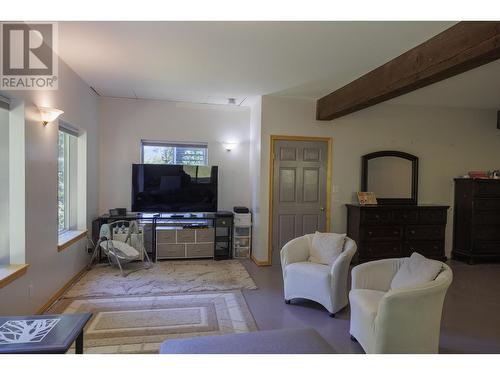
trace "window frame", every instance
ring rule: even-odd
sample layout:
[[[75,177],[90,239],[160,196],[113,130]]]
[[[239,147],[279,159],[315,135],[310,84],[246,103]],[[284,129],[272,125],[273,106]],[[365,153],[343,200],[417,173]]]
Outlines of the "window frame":
[[[78,225],[77,209],[78,187],[78,178],[77,174],[78,168],[78,139],[80,135],[79,131],[63,121],[59,121],[58,137],[63,133],[64,141],[64,167],[64,228],[59,228],[59,196],[58,199],[58,237],[76,229]],[[58,162],[58,174],[59,172],[59,160]],[[59,151],[58,153],[58,160],[59,158]]]
[[[205,156],[203,164],[195,164],[198,166],[209,166],[209,152],[208,143],[204,142],[187,142],[165,141],[161,141],[141,140],[140,149],[141,164],[146,164],[144,161],[144,146],[157,147],[161,147],[184,148],[196,148],[205,150]],[[194,165],[192,164],[171,164],[166,163],[162,164],[157,165]],[[154,163],[146,163],[152,165]]]
[[[70,230],[70,225],[69,221],[70,215],[70,204],[71,184],[69,176],[70,175],[69,170],[70,156],[71,158],[70,149],[69,134],[60,129],[58,131],[58,144],[59,142],[59,138],[62,134],[63,138],[63,185],[64,183],[63,192],[63,201],[64,209],[63,207],[64,224],[62,228],[60,227],[59,216],[59,196],[58,199],[58,234],[60,235]],[[58,154],[58,185],[59,183],[59,174],[60,170],[59,159],[59,151]],[[59,192],[59,184],[58,186],[58,194]]]

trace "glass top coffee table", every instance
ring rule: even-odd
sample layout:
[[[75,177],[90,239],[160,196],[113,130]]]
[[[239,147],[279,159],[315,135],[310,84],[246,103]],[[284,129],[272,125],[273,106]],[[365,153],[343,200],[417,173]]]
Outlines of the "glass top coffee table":
[[[92,313],[83,313],[81,314],[43,315],[23,316],[16,316],[0,317],[0,353],[19,353],[32,354],[36,353],[45,354],[65,354],[75,341],[75,354],[83,354],[83,342],[84,328],[87,323],[92,317]]]

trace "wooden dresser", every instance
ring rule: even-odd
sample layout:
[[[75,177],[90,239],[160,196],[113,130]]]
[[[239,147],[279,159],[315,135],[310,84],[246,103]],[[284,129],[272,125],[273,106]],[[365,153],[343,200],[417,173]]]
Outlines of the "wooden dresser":
[[[452,254],[453,258],[462,259],[466,259],[472,264],[477,259],[487,260],[500,259],[500,180],[468,179],[459,178],[455,180],[455,197],[453,239],[453,245]]]
[[[446,260],[445,251],[445,232],[448,206],[434,205],[373,205],[365,206],[357,204],[347,204],[348,213],[347,220],[347,235],[358,244],[357,263],[365,262],[379,259],[410,256],[412,252],[416,251],[429,258],[440,260]]]

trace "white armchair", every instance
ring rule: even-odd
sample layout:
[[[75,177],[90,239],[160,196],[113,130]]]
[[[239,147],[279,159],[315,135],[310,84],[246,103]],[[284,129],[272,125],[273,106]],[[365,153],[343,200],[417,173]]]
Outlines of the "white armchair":
[[[331,266],[309,262],[310,246],[313,234],[309,234],[294,239],[285,244],[280,253],[284,284],[284,297],[286,303],[290,303],[290,300],[294,298],[304,298],[318,302],[326,308],[332,316],[348,304],[348,279],[349,267],[351,260],[355,253],[357,248],[356,243],[351,239],[347,237],[344,245],[344,249]]]
[[[396,289],[390,290],[392,280],[406,258],[387,259],[360,264],[352,269],[352,284],[349,296],[351,312],[351,321],[350,330],[351,338],[358,341],[366,353],[438,353],[442,309],[446,292],[453,279],[452,271],[446,264],[442,262],[442,270],[434,280],[412,288]]]

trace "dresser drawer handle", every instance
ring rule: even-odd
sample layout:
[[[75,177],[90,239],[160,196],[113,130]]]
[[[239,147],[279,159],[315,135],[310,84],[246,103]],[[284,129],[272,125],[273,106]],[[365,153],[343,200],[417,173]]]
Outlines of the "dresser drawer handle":
[[[438,250],[438,246],[433,246],[434,251],[435,250]]]
[[[405,214],[403,215],[402,216],[403,219],[407,219],[408,217],[409,216]]]
[[[399,249],[396,247],[394,247],[393,250],[396,251]]]
[[[393,233],[394,235],[398,235],[399,233],[399,231],[394,231]]]
[[[375,217],[377,219],[381,218],[380,217],[380,215],[376,214]]]
[[[416,233],[415,230],[411,230],[410,232],[411,234],[415,234]]]
[[[369,237],[370,236],[374,233],[370,231],[368,233]]]

